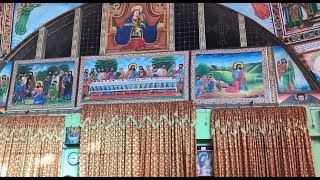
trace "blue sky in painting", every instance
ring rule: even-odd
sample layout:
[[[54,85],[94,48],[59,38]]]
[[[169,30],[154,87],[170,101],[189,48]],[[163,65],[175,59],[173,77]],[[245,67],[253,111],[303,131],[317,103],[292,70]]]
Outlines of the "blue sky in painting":
[[[270,13],[270,17],[266,18],[268,19],[263,20],[259,18],[254,14],[254,10],[250,3],[219,3],[240,13],[250,18],[258,23],[271,32],[274,33],[274,30],[271,15],[271,11]],[[270,4],[268,3],[267,3],[268,5]]]
[[[233,63],[238,62],[243,62],[244,64],[251,63],[262,62],[262,53],[260,52],[245,52],[243,53],[237,53],[217,54],[200,54],[196,55],[196,66],[197,66],[201,63],[205,63],[209,65],[215,65],[219,67],[221,66],[228,67],[233,66]]]
[[[27,32],[23,35],[17,35],[15,32],[15,25],[17,21],[17,10],[19,6],[22,3],[15,3],[14,12],[14,18],[12,36],[12,44],[11,49],[13,49],[14,48],[28,36],[40,27],[49,21],[62,14],[79,6],[83,4],[84,3],[43,3],[42,6],[38,7],[31,11],[26,27],[27,27]]]
[[[131,63],[135,63],[139,66],[142,65],[145,69],[147,65],[152,65],[152,57],[138,57],[136,58],[121,58],[117,59],[118,65],[118,69],[121,67],[123,67],[125,72],[126,71],[128,70],[128,65]],[[95,67],[96,60],[89,60],[85,62],[85,69],[90,69]],[[176,64],[178,68],[178,64],[184,64],[184,56],[182,55],[176,55],[175,58]]]
[[[68,64],[70,66],[70,70],[74,71],[74,61],[68,61],[66,62],[58,62],[42,63],[38,63],[28,64],[32,69],[33,72],[38,72],[47,70],[49,67],[54,66],[58,67],[59,66],[63,64]]]
[[[12,66],[12,61],[11,61],[9,62],[8,62],[2,70],[0,74],[1,78],[2,76],[3,75],[7,75],[5,76],[10,77],[11,76]]]
[[[276,66],[277,64],[277,62],[283,58],[288,59],[292,62],[294,68],[295,76],[295,83],[296,91],[302,91],[302,89],[307,90],[311,90],[311,88],[309,84],[305,78],[300,70],[292,60],[288,53],[280,46],[273,46],[274,55],[275,61]],[[280,93],[281,92],[283,91],[282,83],[279,81],[278,81]]]

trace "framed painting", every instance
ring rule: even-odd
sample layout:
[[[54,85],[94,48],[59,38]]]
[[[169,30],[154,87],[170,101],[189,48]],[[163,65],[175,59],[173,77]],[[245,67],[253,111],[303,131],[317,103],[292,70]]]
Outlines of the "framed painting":
[[[2,114],[5,110],[7,102],[10,79],[11,75],[12,67],[12,61],[9,62],[8,61],[2,70],[0,74],[0,101],[1,103],[0,107],[0,111]]]
[[[276,73],[278,88],[278,93],[282,93],[303,92],[311,92],[312,90],[311,86],[310,85],[306,79],[302,71],[300,70],[292,59],[286,51],[280,46],[273,46],[274,59],[276,66]]]
[[[173,4],[167,3],[107,3],[107,17],[106,30],[102,30],[106,34],[105,47],[105,52],[109,53],[114,52],[137,51],[153,51],[157,50],[162,51],[174,51],[173,24]]]
[[[189,100],[189,88],[188,84],[189,74],[188,64],[189,58],[189,52],[185,51],[179,52],[164,52],[140,54],[129,54],[102,56],[96,56],[82,57],[81,61],[79,81],[79,87],[77,103],[80,107],[81,104],[91,104],[131,102],[158,102]]]
[[[319,38],[320,18],[320,3],[271,3],[271,7],[272,13],[275,32],[275,35],[283,39],[285,43],[290,44],[301,42],[313,39]]]
[[[197,160],[196,158],[197,166],[197,176],[213,176],[213,151],[211,150],[197,150]]]
[[[320,82],[320,51],[314,51],[312,52],[306,53],[299,56],[300,60],[302,61],[307,69],[310,70],[318,82],[319,84]]]
[[[79,58],[59,58],[57,59],[23,60],[15,61],[14,62],[8,102],[8,110],[22,110],[35,109],[58,108],[74,107],[75,103],[78,73],[78,68]]]
[[[66,132],[65,145],[79,145],[80,143],[80,133],[81,131],[80,126],[76,126],[78,127],[68,127],[66,128]]]
[[[269,58],[267,48],[244,48],[242,49],[228,49],[199,51],[192,51],[191,66],[191,99],[200,104],[222,104],[229,103],[234,104],[238,103],[243,104],[247,104],[252,101],[256,103],[275,103],[276,99],[275,88],[275,84],[270,79],[269,69],[272,69],[272,56]]]

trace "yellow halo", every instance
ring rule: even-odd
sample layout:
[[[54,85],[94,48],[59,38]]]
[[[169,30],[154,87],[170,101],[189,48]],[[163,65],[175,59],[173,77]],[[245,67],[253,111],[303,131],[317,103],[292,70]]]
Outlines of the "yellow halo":
[[[36,84],[36,86],[39,82],[42,88],[43,85],[43,82],[42,81],[37,81]]]
[[[235,62],[233,65],[233,69],[236,69],[237,65],[239,65],[240,63],[242,70],[244,67],[244,63],[242,62]]]
[[[128,69],[130,69],[132,65],[134,65],[136,70],[137,68],[137,64],[135,63],[131,63],[128,65]]]

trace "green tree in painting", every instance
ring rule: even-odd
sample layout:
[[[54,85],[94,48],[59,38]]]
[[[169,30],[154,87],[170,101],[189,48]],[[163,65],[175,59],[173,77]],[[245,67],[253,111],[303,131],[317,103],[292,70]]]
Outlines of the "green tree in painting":
[[[27,73],[27,74],[31,72],[32,72],[32,68],[28,65],[19,65],[18,68],[18,72],[17,76],[22,73]]]
[[[36,80],[38,81],[40,81],[44,82],[44,80],[47,74],[47,71],[40,71],[37,73]]]
[[[67,64],[63,64],[59,66],[58,69],[59,71],[63,70],[65,72],[70,71],[70,66]]]
[[[96,70],[100,68],[100,69],[102,68],[106,69],[104,68],[109,67],[111,68],[111,66],[114,70],[114,72],[116,72],[118,67],[118,64],[116,60],[112,59],[113,60],[97,60],[95,64],[95,68]]]
[[[213,75],[214,79],[218,81],[219,85],[220,86],[217,86],[219,90],[221,90],[220,83],[220,82],[222,78],[222,74],[219,72],[213,72]]]
[[[168,70],[172,65],[173,64],[175,63],[175,59],[174,56],[159,56],[157,57],[153,57],[152,60],[152,64],[156,66],[158,68],[163,64],[165,65]]]
[[[51,72],[52,76],[55,72],[56,71],[58,71],[58,68],[56,66],[52,66],[48,68],[47,72]]]
[[[209,66],[208,68],[207,64],[203,63],[200,63],[196,68],[196,75],[201,77],[203,74],[208,74],[209,70]]]

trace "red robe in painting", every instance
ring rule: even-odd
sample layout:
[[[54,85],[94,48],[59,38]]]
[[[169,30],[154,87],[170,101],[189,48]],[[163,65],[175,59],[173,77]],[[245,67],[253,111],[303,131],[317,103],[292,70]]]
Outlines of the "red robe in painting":
[[[251,3],[252,6],[254,10],[255,15],[261,19],[263,20],[268,18],[270,17],[270,13],[269,6],[267,4],[263,3]]]

